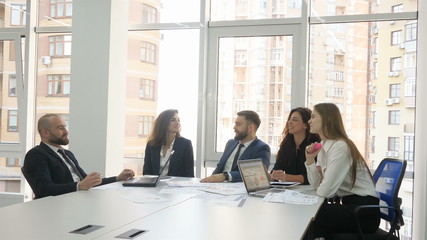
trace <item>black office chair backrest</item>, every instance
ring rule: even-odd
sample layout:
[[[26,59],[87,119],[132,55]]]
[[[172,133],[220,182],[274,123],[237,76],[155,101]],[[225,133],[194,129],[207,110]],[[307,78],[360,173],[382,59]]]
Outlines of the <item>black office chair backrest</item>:
[[[376,190],[380,195],[380,205],[386,205],[400,209],[401,200],[398,197],[399,190],[405,173],[406,167],[406,161],[396,159],[386,158],[381,161],[374,174],[374,181]],[[381,218],[389,222],[393,222],[395,215],[395,211],[387,208],[381,208]]]
[[[34,199],[35,199],[39,198],[40,194],[38,194],[37,189],[36,190],[35,185],[27,172],[27,170],[23,167],[21,167],[21,171],[23,174],[28,183],[32,189],[33,192],[35,196]]]

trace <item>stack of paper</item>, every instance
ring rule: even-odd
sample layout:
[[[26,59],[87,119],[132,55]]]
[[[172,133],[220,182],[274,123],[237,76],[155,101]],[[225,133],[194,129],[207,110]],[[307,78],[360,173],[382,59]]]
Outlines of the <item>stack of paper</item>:
[[[268,202],[272,202],[287,203],[293,204],[308,205],[312,205],[318,202],[318,196],[315,196],[303,194],[299,192],[290,190],[285,190],[287,191],[276,193],[269,193],[265,196],[263,200]]]

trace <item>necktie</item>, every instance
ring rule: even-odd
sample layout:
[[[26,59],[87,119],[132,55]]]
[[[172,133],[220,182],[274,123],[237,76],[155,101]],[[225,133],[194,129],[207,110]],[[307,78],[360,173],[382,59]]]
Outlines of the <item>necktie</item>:
[[[236,154],[235,154],[233,162],[232,167],[231,169],[233,170],[236,166],[237,165],[237,161],[239,157],[240,152],[242,147],[244,147],[244,144],[239,144]]]
[[[58,149],[58,151],[62,156],[67,163],[71,166],[76,173],[80,179],[81,181],[83,178],[83,176],[82,175],[70,158],[66,154],[64,149]]]

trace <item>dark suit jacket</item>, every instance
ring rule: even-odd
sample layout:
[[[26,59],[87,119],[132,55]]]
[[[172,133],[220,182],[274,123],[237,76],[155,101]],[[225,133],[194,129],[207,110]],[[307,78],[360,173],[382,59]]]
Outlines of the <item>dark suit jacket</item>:
[[[185,138],[181,137],[180,138],[176,138],[173,147],[174,152],[171,158],[169,163],[168,176],[194,177],[194,160],[193,149],[191,141]],[[146,146],[145,153],[143,171],[143,175],[159,175],[160,167],[160,154],[161,146],[157,146],[153,147],[148,144]]]
[[[267,144],[257,138],[244,150],[244,151],[241,155],[238,160],[244,160],[261,158],[263,162],[267,169],[268,169],[270,162],[270,157],[271,153],[270,148]],[[223,154],[220,159],[219,163],[218,163],[216,168],[213,173],[214,174],[222,173],[224,170],[225,164],[235,148],[239,145],[239,141],[232,139],[227,142],[227,143]],[[232,180],[234,182],[241,182],[242,180],[239,170],[237,165],[231,170]]]
[[[54,196],[76,191],[77,187],[77,182],[74,182],[71,173],[66,165],[60,157],[48,146],[41,141],[40,145],[34,147],[26,154],[22,170],[34,193],[36,198],[40,198],[48,196]],[[67,154],[85,178],[87,175],[81,167],[71,151],[65,150]],[[103,178],[102,184],[110,183],[116,181],[116,177],[112,177],[108,178]]]

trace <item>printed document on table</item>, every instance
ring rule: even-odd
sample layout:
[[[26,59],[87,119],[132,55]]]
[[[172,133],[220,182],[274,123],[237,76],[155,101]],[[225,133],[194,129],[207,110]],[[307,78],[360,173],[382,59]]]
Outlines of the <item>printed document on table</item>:
[[[263,201],[272,202],[286,203],[304,205],[312,205],[318,202],[318,196],[309,195],[303,194],[299,192],[290,190],[286,190],[286,191],[278,193],[269,193],[264,197]]]

